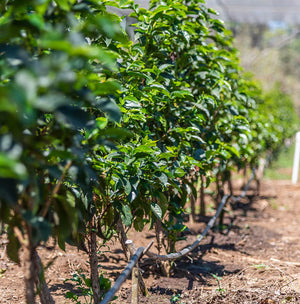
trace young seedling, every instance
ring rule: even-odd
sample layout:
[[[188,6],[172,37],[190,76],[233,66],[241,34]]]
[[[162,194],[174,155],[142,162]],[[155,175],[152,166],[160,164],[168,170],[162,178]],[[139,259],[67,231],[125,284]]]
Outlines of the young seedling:
[[[211,274],[216,281],[217,285],[218,283],[218,288],[215,290],[219,292],[220,296],[224,296],[224,293],[227,291],[223,288],[222,288],[220,280],[221,282],[222,278],[214,274]]]
[[[66,298],[71,299],[74,303],[79,304],[83,303],[79,299],[82,295],[85,304],[92,304],[93,302],[93,297],[92,284],[91,279],[86,277],[82,270],[83,269],[80,269],[74,273],[71,279],[67,279],[63,282],[68,282],[70,281],[74,283],[76,288],[78,289],[78,294],[75,293],[70,291],[66,293]],[[108,278],[104,278],[103,274],[102,273],[99,277],[99,283],[101,292],[101,296],[102,295],[100,300],[102,300],[105,294],[111,287],[111,282]],[[117,298],[116,296],[114,299]]]

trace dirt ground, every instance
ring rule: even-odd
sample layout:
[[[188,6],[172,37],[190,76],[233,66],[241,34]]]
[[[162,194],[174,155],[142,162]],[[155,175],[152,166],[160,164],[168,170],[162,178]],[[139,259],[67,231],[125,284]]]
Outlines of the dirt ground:
[[[140,296],[140,303],[162,304],[173,303],[181,304],[204,303],[256,303],[260,304],[281,303],[300,303],[300,185],[293,185],[288,181],[263,181],[260,196],[256,198],[250,190],[248,197],[230,205],[225,220],[226,228],[223,232],[211,231],[198,248],[189,256],[175,262],[172,268],[170,277],[164,277],[160,274],[158,265],[149,265],[146,260],[141,261],[141,266],[146,285],[149,290],[149,297]],[[73,303],[65,298],[66,292],[70,291],[75,293],[79,292],[71,281],[65,282],[65,279],[70,279],[74,273],[80,269],[88,276],[88,255],[83,252],[78,252],[76,248],[68,247],[65,252],[57,248],[53,249],[40,248],[39,253],[44,264],[52,263],[46,270],[46,279],[56,303]],[[4,234],[0,240],[0,304],[25,303],[23,293],[23,277],[22,268],[7,259],[5,251],[7,242]],[[127,264],[120,245],[116,240],[108,244],[109,248],[101,247],[102,253],[99,257],[100,270],[113,281],[117,278]],[[177,248],[180,249],[187,244],[192,243],[203,230],[205,223],[192,223],[188,222],[189,232],[185,234],[186,240],[178,243]],[[156,236],[150,230],[139,233],[130,230],[128,235],[133,241],[136,247],[145,246]],[[122,304],[131,303],[131,280],[127,279],[118,294],[118,298],[111,303]],[[235,194],[239,194],[240,182],[235,181]],[[82,296],[80,302],[87,303]]]

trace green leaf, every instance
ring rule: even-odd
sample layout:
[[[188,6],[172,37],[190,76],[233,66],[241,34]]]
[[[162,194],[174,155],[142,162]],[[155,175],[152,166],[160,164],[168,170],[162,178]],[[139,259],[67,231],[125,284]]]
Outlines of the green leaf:
[[[90,117],[88,113],[80,108],[78,107],[66,106],[62,106],[57,109],[55,114],[58,121],[64,125],[68,125],[71,128],[76,128],[74,129],[82,128],[86,127],[87,123],[90,121]]]
[[[85,278],[84,281],[87,287],[91,287],[92,286],[92,282],[90,278]]]
[[[29,22],[35,26],[40,30],[42,30],[43,29],[45,24],[44,20],[41,15],[35,14],[32,14],[28,15],[28,18]]]
[[[121,6],[125,5],[129,3],[132,3],[132,1],[128,0],[120,0],[120,4]]]
[[[153,89],[158,91],[169,97],[170,97],[170,93],[169,92],[162,84],[156,83],[152,83],[149,87],[145,87],[144,90],[148,90]]]
[[[121,215],[122,221],[125,226],[130,226],[132,222],[132,214],[129,206],[125,204],[123,204],[122,207],[122,211]]]
[[[140,233],[143,229],[145,225],[145,224],[142,218],[137,217],[134,222],[134,228],[136,231],[140,231]]]
[[[73,46],[69,41],[65,40],[60,40],[42,39],[38,41],[40,47],[43,48],[53,50],[62,51],[72,56],[78,56],[87,58],[92,59],[96,59],[105,64],[111,69],[115,69],[115,65],[116,61],[115,60],[117,55],[115,53],[101,49],[100,47],[87,45]]]
[[[74,293],[69,291],[67,293],[66,291],[65,297],[68,299],[73,299],[74,295]]]
[[[95,91],[96,96],[97,95],[101,95],[101,96],[105,95],[117,93],[115,92],[121,88],[121,87],[119,82],[115,81],[105,81],[105,82],[97,84]]]
[[[50,96],[50,94],[42,96],[36,99],[33,105],[34,105],[34,107],[42,111],[47,112],[52,112],[58,108],[62,106],[66,106],[72,102],[68,99],[62,94],[60,94],[52,93]]]
[[[174,65],[172,64],[163,64],[161,65],[157,68],[161,71],[164,71],[170,68],[173,69],[174,67]]]
[[[101,135],[107,138],[123,139],[132,137],[133,134],[129,131],[125,129],[117,128],[105,128],[101,133]]]
[[[153,213],[154,213],[157,218],[162,219],[162,211],[159,205],[153,202],[151,204],[151,209]]]
[[[141,145],[137,147],[134,150],[134,154],[140,153],[153,154],[155,151],[150,147],[146,145]]]
[[[121,118],[121,112],[119,108],[115,102],[110,99],[105,99],[101,98],[103,99],[97,100],[96,105],[99,109],[108,114],[109,118],[114,121],[119,122]]]
[[[240,153],[239,152],[235,146],[226,146],[226,149],[232,153],[233,154],[237,156],[238,157],[240,157]]]
[[[206,158],[206,155],[205,150],[201,149],[197,149],[195,152],[194,157],[196,160],[202,160]]]
[[[194,97],[192,93],[188,91],[180,90],[182,91],[174,91],[171,93],[171,97],[174,98],[183,98],[187,96],[192,97]]]
[[[131,184],[128,179],[124,178],[123,180],[122,178],[122,181],[124,185],[125,192],[128,196],[131,192],[132,190],[132,188]]]
[[[165,187],[169,185],[168,181],[168,177],[167,175],[163,173],[159,173],[158,176],[158,178],[160,181]]]
[[[55,1],[63,10],[68,11],[69,11],[70,7],[69,1],[67,0],[55,0]]]
[[[66,194],[66,201],[68,202],[71,207],[75,208],[76,206],[76,200],[74,195],[69,191],[67,191]]]
[[[125,105],[127,109],[136,108],[140,108],[142,107],[137,100],[136,101],[134,97],[134,99],[129,97],[126,97],[125,100]]]
[[[2,98],[5,96],[1,96],[3,93],[2,91],[1,93],[1,88],[0,86],[0,112],[8,112],[12,113],[16,112],[16,105],[12,102],[8,100],[8,97]]]
[[[27,172],[26,167],[22,163],[17,160],[11,159],[9,156],[2,152],[0,152],[0,177],[5,178],[23,179],[27,177]]]
[[[36,245],[37,245],[42,241],[46,242],[51,234],[51,227],[49,223],[42,217],[33,215],[30,211],[23,211],[22,214],[23,219],[32,227],[32,240],[35,246]]]
[[[96,123],[99,128],[102,129],[103,129],[107,126],[108,122],[107,118],[105,117],[97,117],[96,119]]]
[[[126,32],[122,30],[121,24],[116,20],[116,15],[102,14],[98,14],[100,15],[92,16],[94,17],[91,21],[95,20],[95,23],[100,30],[106,35],[106,37],[119,41],[123,43],[127,43],[128,42],[128,38]]]
[[[136,191],[131,191],[129,195],[128,196],[128,200],[130,203],[134,201],[137,197],[137,195]]]
[[[187,173],[181,168],[176,168],[175,171],[175,176],[178,177],[182,177]]]
[[[35,102],[37,91],[37,80],[30,72],[25,70],[22,70],[18,72],[15,79],[16,83],[20,86],[25,94],[26,97],[28,102],[33,103]]]
[[[61,250],[62,249],[64,252],[65,250],[65,238],[60,234],[58,234],[57,237],[58,244]]]

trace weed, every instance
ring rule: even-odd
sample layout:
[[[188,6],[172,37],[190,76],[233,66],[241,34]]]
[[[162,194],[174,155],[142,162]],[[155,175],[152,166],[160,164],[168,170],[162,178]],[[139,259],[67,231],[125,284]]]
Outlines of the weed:
[[[218,289],[217,287],[216,292],[217,290],[222,297],[226,291],[224,288],[222,288],[220,280],[221,282],[222,278],[214,274],[211,274],[216,281],[217,285],[218,283]]]
[[[268,269],[269,267],[269,266],[262,263],[260,264],[253,265],[251,266],[257,269]]]
[[[71,279],[67,279],[63,282],[67,282],[69,281],[73,282],[78,290],[78,294],[75,293],[70,291],[66,293],[66,298],[70,299],[77,304],[82,304],[78,297],[83,297],[84,301],[84,303],[88,304],[92,304],[93,302],[93,298],[92,283],[90,278],[86,278],[85,274],[83,273],[82,269],[80,269],[74,273],[72,278]],[[103,274],[101,273],[99,277],[99,283],[101,292],[101,296],[100,301],[104,298],[105,293],[108,292],[111,287],[111,282],[108,278],[104,278]]]
[[[245,230],[249,230],[250,228],[249,224],[245,224],[244,230],[245,228]]]
[[[227,225],[223,224],[217,226],[218,231],[224,231],[228,228]]]
[[[5,268],[0,268],[0,278],[4,276],[4,272],[5,273],[7,269]]]
[[[174,294],[170,300],[170,304],[184,304],[186,303],[180,302],[181,303],[177,302],[180,300],[180,294],[175,294],[175,296]]]

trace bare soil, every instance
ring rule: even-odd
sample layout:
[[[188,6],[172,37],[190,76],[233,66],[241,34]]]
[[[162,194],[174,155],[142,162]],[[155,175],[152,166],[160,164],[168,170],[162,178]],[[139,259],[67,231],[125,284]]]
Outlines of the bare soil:
[[[225,226],[223,231],[210,231],[208,235],[194,252],[187,257],[175,262],[172,267],[170,277],[162,276],[159,266],[144,259],[140,264],[144,272],[143,276],[150,295],[146,297],[140,296],[140,303],[163,304],[176,303],[181,304],[204,303],[256,303],[260,304],[279,303],[300,303],[300,185],[291,185],[289,181],[263,181],[260,196],[254,196],[254,191],[249,191],[247,197],[239,202],[228,205],[228,211],[225,218]],[[73,273],[81,269],[88,275],[88,257],[86,253],[68,245],[65,252],[56,247],[51,249],[51,241],[48,246],[39,248],[39,253],[45,266],[50,263],[45,273],[48,284],[56,303],[73,303],[64,297],[67,291],[78,293],[75,285],[71,282],[64,281],[71,278]],[[24,297],[23,274],[21,266],[9,261],[6,255],[7,238],[3,234],[0,239],[0,303],[25,303]],[[127,262],[117,240],[108,243],[109,248],[103,247],[99,249],[103,252],[99,255],[100,268],[104,275],[114,281],[125,267]],[[188,222],[189,232],[185,233],[186,240],[180,241],[177,245],[178,250],[193,242],[197,236],[202,232],[209,217],[195,223]],[[154,232],[145,230],[141,233],[129,230],[128,235],[133,241],[136,247],[145,246],[155,237]],[[111,303],[122,304],[131,303],[131,280],[127,279],[118,294],[118,298]],[[241,183],[235,180],[235,194],[239,194]],[[81,303],[89,303],[81,297]],[[151,250],[156,251],[154,245]]]

